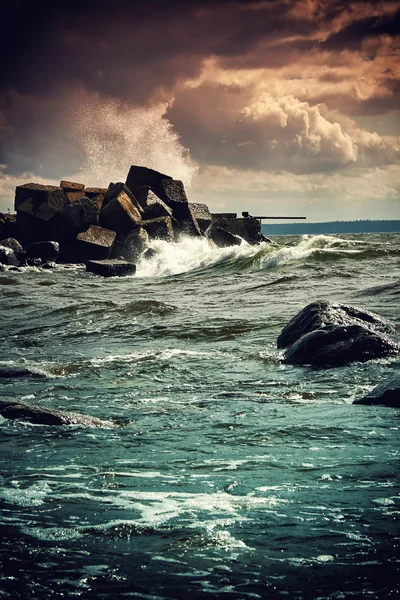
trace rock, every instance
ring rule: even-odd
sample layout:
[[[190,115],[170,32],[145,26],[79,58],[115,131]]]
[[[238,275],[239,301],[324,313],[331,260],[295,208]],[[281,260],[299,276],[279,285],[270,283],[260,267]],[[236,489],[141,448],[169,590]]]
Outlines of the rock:
[[[90,188],[85,188],[85,195],[89,198],[93,198],[99,195],[101,195],[104,197],[108,190],[108,188],[88,187]]]
[[[110,183],[109,187],[104,195],[103,206],[104,207],[112,200],[117,197],[123,192],[124,196],[127,196],[135,208],[142,214],[143,210],[141,205],[138,201],[136,197],[126,185],[121,182],[116,183]]]
[[[179,180],[174,180],[171,178],[166,179],[162,179],[159,184],[154,190],[157,195],[162,200],[170,207],[175,211],[176,205],[183,204],[188,204],[188,199],[184,187],[183,182]]]
[[[172,209],[155,194],[151,189],[146,186],[142,186],[144,193],[141,194],[139,201],[143,209],[143,219],[150,220],[148,219],[157,218],[163,216],[172,216]]]
[[[127,187],[131,190],[132,193],[136,195],[136,190],[138,186],[147,186],[151,188],[158,188],[162,180],[167,180],[172,178],[157,171],[145,167],[139,166],[131,166],[128,175],[126,182]]]
[[[97,204],[93,200],[86,197],[83,197],[71,204],[67,205],[59,215],[56,223],[57,227],[57,239],[68,242],[74,240],[78,234],[87,230],[92,225],[97,225],[99,218],[99,209]]]
[[[8,266],[18,266],[19,262],[16,255],[12,249],[8,247],[4,246],[0,246],[0,264],[2,264]]]
[[[26,257],[23,262],[23,266],[40,267],[41,267],[43,262],[41,258],[32,258]]]
[[[45,241],[41,242],[37,242],[29,244],[23,249],[27,258],[39,258],[46,261],[53,261],[57,259],[59,255],[60,250],[59,243],[55,241]]]
[[[66,203],[64,196],[64,191],[62,187],[60,187],[49,185],[43,185],[35,183],[28,183],[16,187],[15,200],[14,207],[16,211],[26,200],[31,200],[32,206],[36,209],[42,204],[48,204],[56,213],[62,210]]]
[[[7,419],[23,419],[35,424],[52,425],[81,425],[85,427],[113,427],[112,423],[108,421],[103,421],[97,418],[77,413],[60,411],[51,409],[43,408],[36,405],[31,405],[27,403],[10,400],[0,400],[0,414]]]
[[[149,260],[151,259],[158,254],[157,250],[156,250],[153,248],[148,248],[143,255],[143,258],[147,260]]]
[[[170,217],[160,217],[156,219],[147,220],[143,220],[141,224],[143,228],[147,231],[150,239],[158,239],[165,240],[169,242],[174,242],[174,231],[172,225],[172,221]]]
[[[315,330],[305,334],[287,349],[284,359],[284,363],[295,365],[310,365],[316,367],[336,367],[343,366],[352,362],[364,362],[393,355],[399,354],[400,348],[398,344],[379,332],[374,332],[367,328],[359,325],[340,326],[330,325]]]
[[[41,265],[41,268],[44,269],[53,269],[57,268],[57,263],[51,261],[46,263],[45,263]]]
[[[80,183],[73,182],[62,180],[60,183],[60,187],[66,192],[71,192],[82,191],[85,189],[85,185]]]
[[[393,333],[395,329],[394,325],[381,317],[371,312],[354,307],[342,304],[333,303],[326,301],[317,301],[308,305],[299,312],[284,328],[278,338],[277,343],[278,348],[288,347],[295,342],[302,336],[307,333],[325,326],[332,325],[344,326],[356,324],[381,333]]]
[[[115,243],[111,256],[112,258],[116,258],[120,257],[127,261],[136,263],[139,261],[144,250],[148,246],[149,238],[147,231],[141,227],[138,227],[128,234],[118,236]]]
[[[116,232],[111,230],[96,226],[91,225],[87,231],[79,233],[76,238],[76,242],[75,247],[77,260],[85,263],[89,260],[96,260],[107,259],[111,254],[116,237]]]
[[[14,238],[9,237],[0,241],[0,246],[11,248],[16,254],[22,251],[23,249],[22,245],[19,242],[19,241]]]
[[[201,237],[203,234],[198,224],[191,204],[182,202],[176,204],[173,211],[174,220],[173,225],[175,236],[176,238],[180,235],[187,235],[195,237]]]
[[[106,197],[105,199],[103,207],[100,213],[100,224],[104,227],[115,231],[120,234],[128,234],[134,229],[138,227],[141,222],[141,213],[131,200],[124,190],[120,190],[106,205]]]
[[[193,215],[195,218],[202,233],[206,231],[212,222],[212,218],[211,214],[207,205],[198,203],[189,203],[192,210]]]
[[[106,277],[124,276],[129,275],[134,275],[136,271],[136,267],[133,263],[123,260],[112,259],[108,260],[89,260],[86,266],[86,271],[92,273]]]
[[[206,230],[206,236],[215,243],[217,247],[227,247],[241,245],[242,241],[241,238],[214,224],[214,223]]]
[[[18,239],[23,241],[26,244],[31,242],[47,240],[52,238],[57,224],[57,219],[60,214],[59,209],[46,202],[37,205],[32,198],[28,198],[18,207],[17,212]],[[68,203],[67,198],[64,203]]]
[[[65,192],[65,194],[69,204],[71,204],[82,198],[87,197],[84,191],[69,191]]]
[[[353,404],[366,405],[384,405],[392,407],[400,408],[400,373],[395,373],[380,383],[364,397],[353,402]]]

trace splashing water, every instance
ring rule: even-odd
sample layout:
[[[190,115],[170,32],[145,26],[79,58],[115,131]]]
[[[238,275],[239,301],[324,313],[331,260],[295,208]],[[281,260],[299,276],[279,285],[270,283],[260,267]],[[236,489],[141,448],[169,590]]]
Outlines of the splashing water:
[[[178,134],[173,130],[173,126],[165,117],[168,105],[160,104],[149,107],[135,107],[111,99],[105,100],[96,95],[82,94],[74,104],[74,119],[78,140],[86,157],[80,171],[80,177],[89,185],[107,187],[110,182],[124,181],[132,164],[142,165],[165,173],[184,182],[185,186],[190,186],[193,177],[197,172],[197,166],[191,158],[188,150],[181,144]]]

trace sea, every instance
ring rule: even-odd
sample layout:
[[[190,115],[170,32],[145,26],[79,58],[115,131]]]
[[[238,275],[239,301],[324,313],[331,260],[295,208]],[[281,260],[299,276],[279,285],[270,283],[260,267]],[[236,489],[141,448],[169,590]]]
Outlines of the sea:
[[[141,599],[145,600],[374,599],[399,598],[399,412],[391,407],[352,405],[383,379],[399,369],[398,357],[323,369],[285,365],[275,342],[284,325],[308,303],[320,299],[345,303],[375,312],[399,325],[400,233],[275,237],[274,244],[213,249],[205,239],[187,238],[178,243],[154,242],[158,254],[138,264],[136,276],[105,279],[85,272],[84,266],[59,266],[52,270],[29,268],[0,272],[1,321],[0,364],[2,398],[20,400],[47,408],[84,413],[106,421],[105,427],[51,426],[0,418],[0,599]]]

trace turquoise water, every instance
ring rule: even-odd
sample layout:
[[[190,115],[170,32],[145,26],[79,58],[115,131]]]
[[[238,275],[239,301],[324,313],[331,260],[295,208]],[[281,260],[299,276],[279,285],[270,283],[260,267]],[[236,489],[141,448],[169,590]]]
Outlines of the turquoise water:
[[[0,519],[1,546],[0,593],[1,598],[228,598],[395,598],[398,593],[399,492],[398,459],[399,414],[394,408],[351,405],[381,379],[400,367],[397,358],[322,370],[284,365],[275,340],[288,320],[309,302],[320,298],[344,302],[379,313],[399,324],[400,234],[371,234],[347,236],[276,237],[277,246],[211,249],[206,241],[186,240],[176,246],[158,242],[159,255],[138,265],[136,277],[106,280],[88,274],[80,267],[0,273],[1,315],[0,374],[12,365],[27,368],[26,376],[2,378],[2,396],[52,408],[75,411],[114,421],[111,428],[50,427],[0,419],[1,464]]]

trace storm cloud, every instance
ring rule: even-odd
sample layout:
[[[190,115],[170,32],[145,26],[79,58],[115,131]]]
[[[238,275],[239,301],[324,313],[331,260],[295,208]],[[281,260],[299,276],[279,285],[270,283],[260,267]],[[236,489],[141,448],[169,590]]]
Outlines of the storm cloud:
[[[0,44],[4,61],[0,79],[0,206],[12,206],[12,185],[30,177],[51,181],[74,175],[89,177],[88,185],[105,185],[110,178],[123,178],[123,169],[134,161],[167,171],[191,185],[193,200],[205,200],[212,209],[229,207],[237,202],[262,213],[267,197],[288,203],[288,207],[307,202],[310,219],[335,218],[332,197],[335,190],[343,199],[340,218],[359,215],[359,200],[371,215],[399,216],[399,180],[400,12],[395,1],[286,0],[165,2],[154,0],[144,3],[118,0],[80,3],[62,0],[49,7],[34,1],[7,2],[7,23]],[[239,182],[240,193],[223,184],[233,173]],[[352,181],[358,181],[359,199],[352,196]]]

